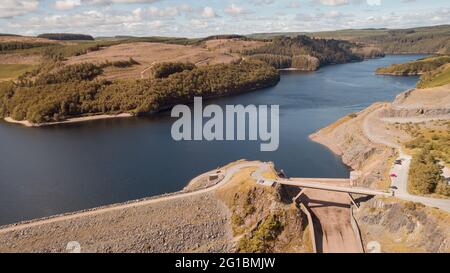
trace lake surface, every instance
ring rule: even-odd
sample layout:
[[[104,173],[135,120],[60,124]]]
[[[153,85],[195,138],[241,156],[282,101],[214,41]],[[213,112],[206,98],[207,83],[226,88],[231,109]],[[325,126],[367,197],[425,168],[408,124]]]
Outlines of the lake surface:
[[[260,143],[253,141],[208,142],[204,141],[174,142],[169,134],[174,120],[168,112],[153,117],[104,120],[42,128],[27,128],[17,125],[0,122],[0,225],[41,217],[181,190],[190,179],[203,172],[239,159],[255,159],[275,162],[277,168],[282,169],[291,177],[348,177],[350,171],[342,163],[339,157],[334,155],[326,148],[309,140],[308,135],[347,114],[360,110],[377,101],[391,101],[398,93],[415,86],[418,77],[375,76],[375,68],[395,63],[401,63],[422,57],[422,55],[393,55],[385,58],[356,63],[328,66],[316,72],[282,72],[281,81],[277,86],[237,96],[213,100],[209,102],[223,106],[227,104],[280,104],[280,146],[276,152],[260,152]]]

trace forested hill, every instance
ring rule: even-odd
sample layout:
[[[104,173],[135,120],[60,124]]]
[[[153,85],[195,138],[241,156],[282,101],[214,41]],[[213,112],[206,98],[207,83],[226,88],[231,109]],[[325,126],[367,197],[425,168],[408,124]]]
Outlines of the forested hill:
[[[279,74],[277,70],[263,62],[251,61],[241,61],[228,64],[221,64],[199,67],[193,65],[175,64],[159,65],[155,70],[151,78],[139,80],[133,79],[109,81],[96,79],[103,73],[103,66],[115,65],[108,62],[101,66],[88,63],[66,66],[55,72],[55,64],[48,67],[43,66],[39,69],[21,77],[18,82],[0,82],[0,118],[11,117],[17,120],[26,120],[37,123],[60,121],[70,118],[91,115],[106,114],[129,113],[137,115],[150,113],[165,109],[176,104],[191,101],[194,96],[215,97],[251,91],[276,84],[279,80]],[[134,61],[130,60],[130,66]]]
[[[251,41],[258,46],[243,47],[250,39],[232,35],[210,37],[203,41],[190,41],[177,38],[164,38],[100,41],[89,41],[65,43],[55,43],[51,41],[18,40],[6,43],[0,49],[0,53],[5,55],[22,53],[39,55],[41,62],[34,70],[18,76],[12,81],[0,82],[0,118],[11,117],[17,120],[27,120],[35,123],[56,122],[75,117],[90,115],[128,113],[138,115],[165,109],[175,104],[190,101],[193,96],[215,97],[244,92],[275,85],[279,80],[279,72],[274,68],[296,68],[306,70],[315,70],[323,65],[356,61],[364,59],[356,44],[347,41],[337,40],[315,39],[305,36],[291,38],[285,37],[263,41]],[[234,50],[235,58],[224,63],[212,65],[197,65],[190,63],[166,63],[167,56],[151,64],[141,56],[152,53],[147,51],[140,53],[133,57],[109,61],[106,57],[99,57],[100,62],[70,63],[71,58],[93,52],[100,54],[102,50],[107,50],[125,43],[129,44],[128,48],[141,46],[146,42],[160,42],[159,47],[168,48],[164,43],[192,43],[189,47],[182,45],[172,46],[177,49],[176,54],[194,48],[199,51],[210,40],[227,45]],[[130,77],[125,73],[127,69],[136,69],[141,77]],[[124,73],[124,78],[106,78],[107,73]],[[150,68],[150,77],[145,78],[141,72]],[[217,52],[214,58],[223,57],[223,53]],[[213,51],[204,53],[208,56]],[[368,55],[374,53],[367,50]],[[72,37],[78,39],[83,37]]]
[[[418,88],[425,88],[436,87],[448,84],[450,84],[450,56],[446,55],[439,55],[437,56],[432,56],[421,59],[414,61],[402,64],[394,64],[388,67],[378,68],[376,72],[377,74],[392,75],[402,76],[415,75],[421,75],[420,80],[417,85]]]
[[[373,57],[382,55],[380,51],[368,52],[367,55],[358,53],[358,47],[356,44],[346,41],[330,39],[331,40],[321,39],[315,39],[302,35],[294,37],[278,37],[273,39],[270,43],[258,48],[243,51],[242,54],[248,57],[265,61],[277,68],[294,68],[306,70],[315,70],[322,65],[344,63],[361,60],[366,57]]]
[[[378,47],[384,52],[388,54],[403,53],[450,53],[450,25],[435,26],[403,29],[352,29],[344,30],[306,33],[305,32],[285,33],[262,33],[249,35],[250,38],[267,39],[280,36],[289,37],[293,37],[299,35],[306,35],[311,37],[348,40],[348,41],[373,45]]]
[[[396,75],[400,76],[405,75],[405,76],[412,75],[421,75],[436,69],[446,64],[450,63],[450,55],[443,55],[441,56],[432,56],[413,61],[407,63],[399,64],[394,64],[387,67],[378,68],[376,71],[377,74],[392,75]]]
[[[86,40],[93,41],[94,39],[92,36],[83,34],[79,34],[61,33],[44,33],[46,34],[41,34],[36,37],[41,38],[43,38],[51,40],[62,40],[60,41],[69,40]]]

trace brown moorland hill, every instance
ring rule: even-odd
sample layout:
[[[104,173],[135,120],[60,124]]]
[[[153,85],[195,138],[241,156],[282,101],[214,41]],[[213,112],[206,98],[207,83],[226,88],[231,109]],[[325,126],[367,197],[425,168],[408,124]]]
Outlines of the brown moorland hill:
[[[224,63],[229,63],[241,58],[236,54],[226,53],[227,49],[243,48],[247,44],[251,47],[258,45],[258,42],[234,40],[234,41],[220,42],[226,45],[216,48],[208,48],[208,44],[215,43],[216,45],[218,40],[208,41],[206,47],[201,45],[181,45],[158,43],[149,43],[145,42],[127,43],[111,46],[98,51],[90,52],[86,54],[69,58],[66,64],[68,65],[88,62],[98,64],[107,61],[113,62],[120,61],[126,61],[132,58],[139,64],[126,68],[112,68],[105,70],[104,77],[109,79],[128,78],[139,78],[148,76],[144,73],[149,70],[153,64],[163,62],[188,62],[193,63],[199,66]]]

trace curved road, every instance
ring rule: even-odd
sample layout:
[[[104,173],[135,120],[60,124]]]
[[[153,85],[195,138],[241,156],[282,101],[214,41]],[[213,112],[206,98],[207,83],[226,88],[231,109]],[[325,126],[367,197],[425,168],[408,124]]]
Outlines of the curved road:
[[[367,115],[363,123],[363,131],[367,138],[372,142],[384,145],[399,150],[399,156],[397,159],[402,160],[402,164],[398,165],[394,164],[391,168],[390,173],[395,173],[398,177],[391,177],[391,186],[398,187],[394,191],[396,197],[404,200],[421,203],[427,206],[438,208],[450,213],[450,199],[443,199],[419,196],[408,193],[407,189],[409,168],[410,166],[412,157],[404,153],[404,152],[399,144],[391,142],[381,135],[378,134],[372,130],[371,121],[377,120],[382,121],[379,116],[379,113],[386,107],[385,105]],[[411,122],[411,118],[396,118],[394,119],[389,119],[389,122],[403,122],[401,121]],[[424,119],[420,120],[424,122]]]

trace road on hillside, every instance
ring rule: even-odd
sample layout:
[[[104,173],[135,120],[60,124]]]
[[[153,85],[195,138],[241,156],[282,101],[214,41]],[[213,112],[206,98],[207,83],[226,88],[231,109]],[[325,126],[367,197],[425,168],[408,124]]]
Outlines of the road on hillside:
[[[406,154],[405,154],[400,145],[391,141],[375,130],[371,125],[375,121],[380,121],[380,113],[387,106],[383,106],[367,115],[363,123],[363,132],[370,141],[397,149],[399,153],[399,157],[397,159],[402,160],[402,164],[400,165],[393,164],[390,171],[398,177],[391,177],[391,186],[398,187],[394,191],[396,197],[404,200],[421,203],[427,206],[438,208],[450,213],[450,199],[443,199],[419,196],[410,194],[407,189],[408,181],[408,175],[412,157]],[[411,118],[403,118],[399,117],[394,119],[390,119],[389,122],[411,122]]]

